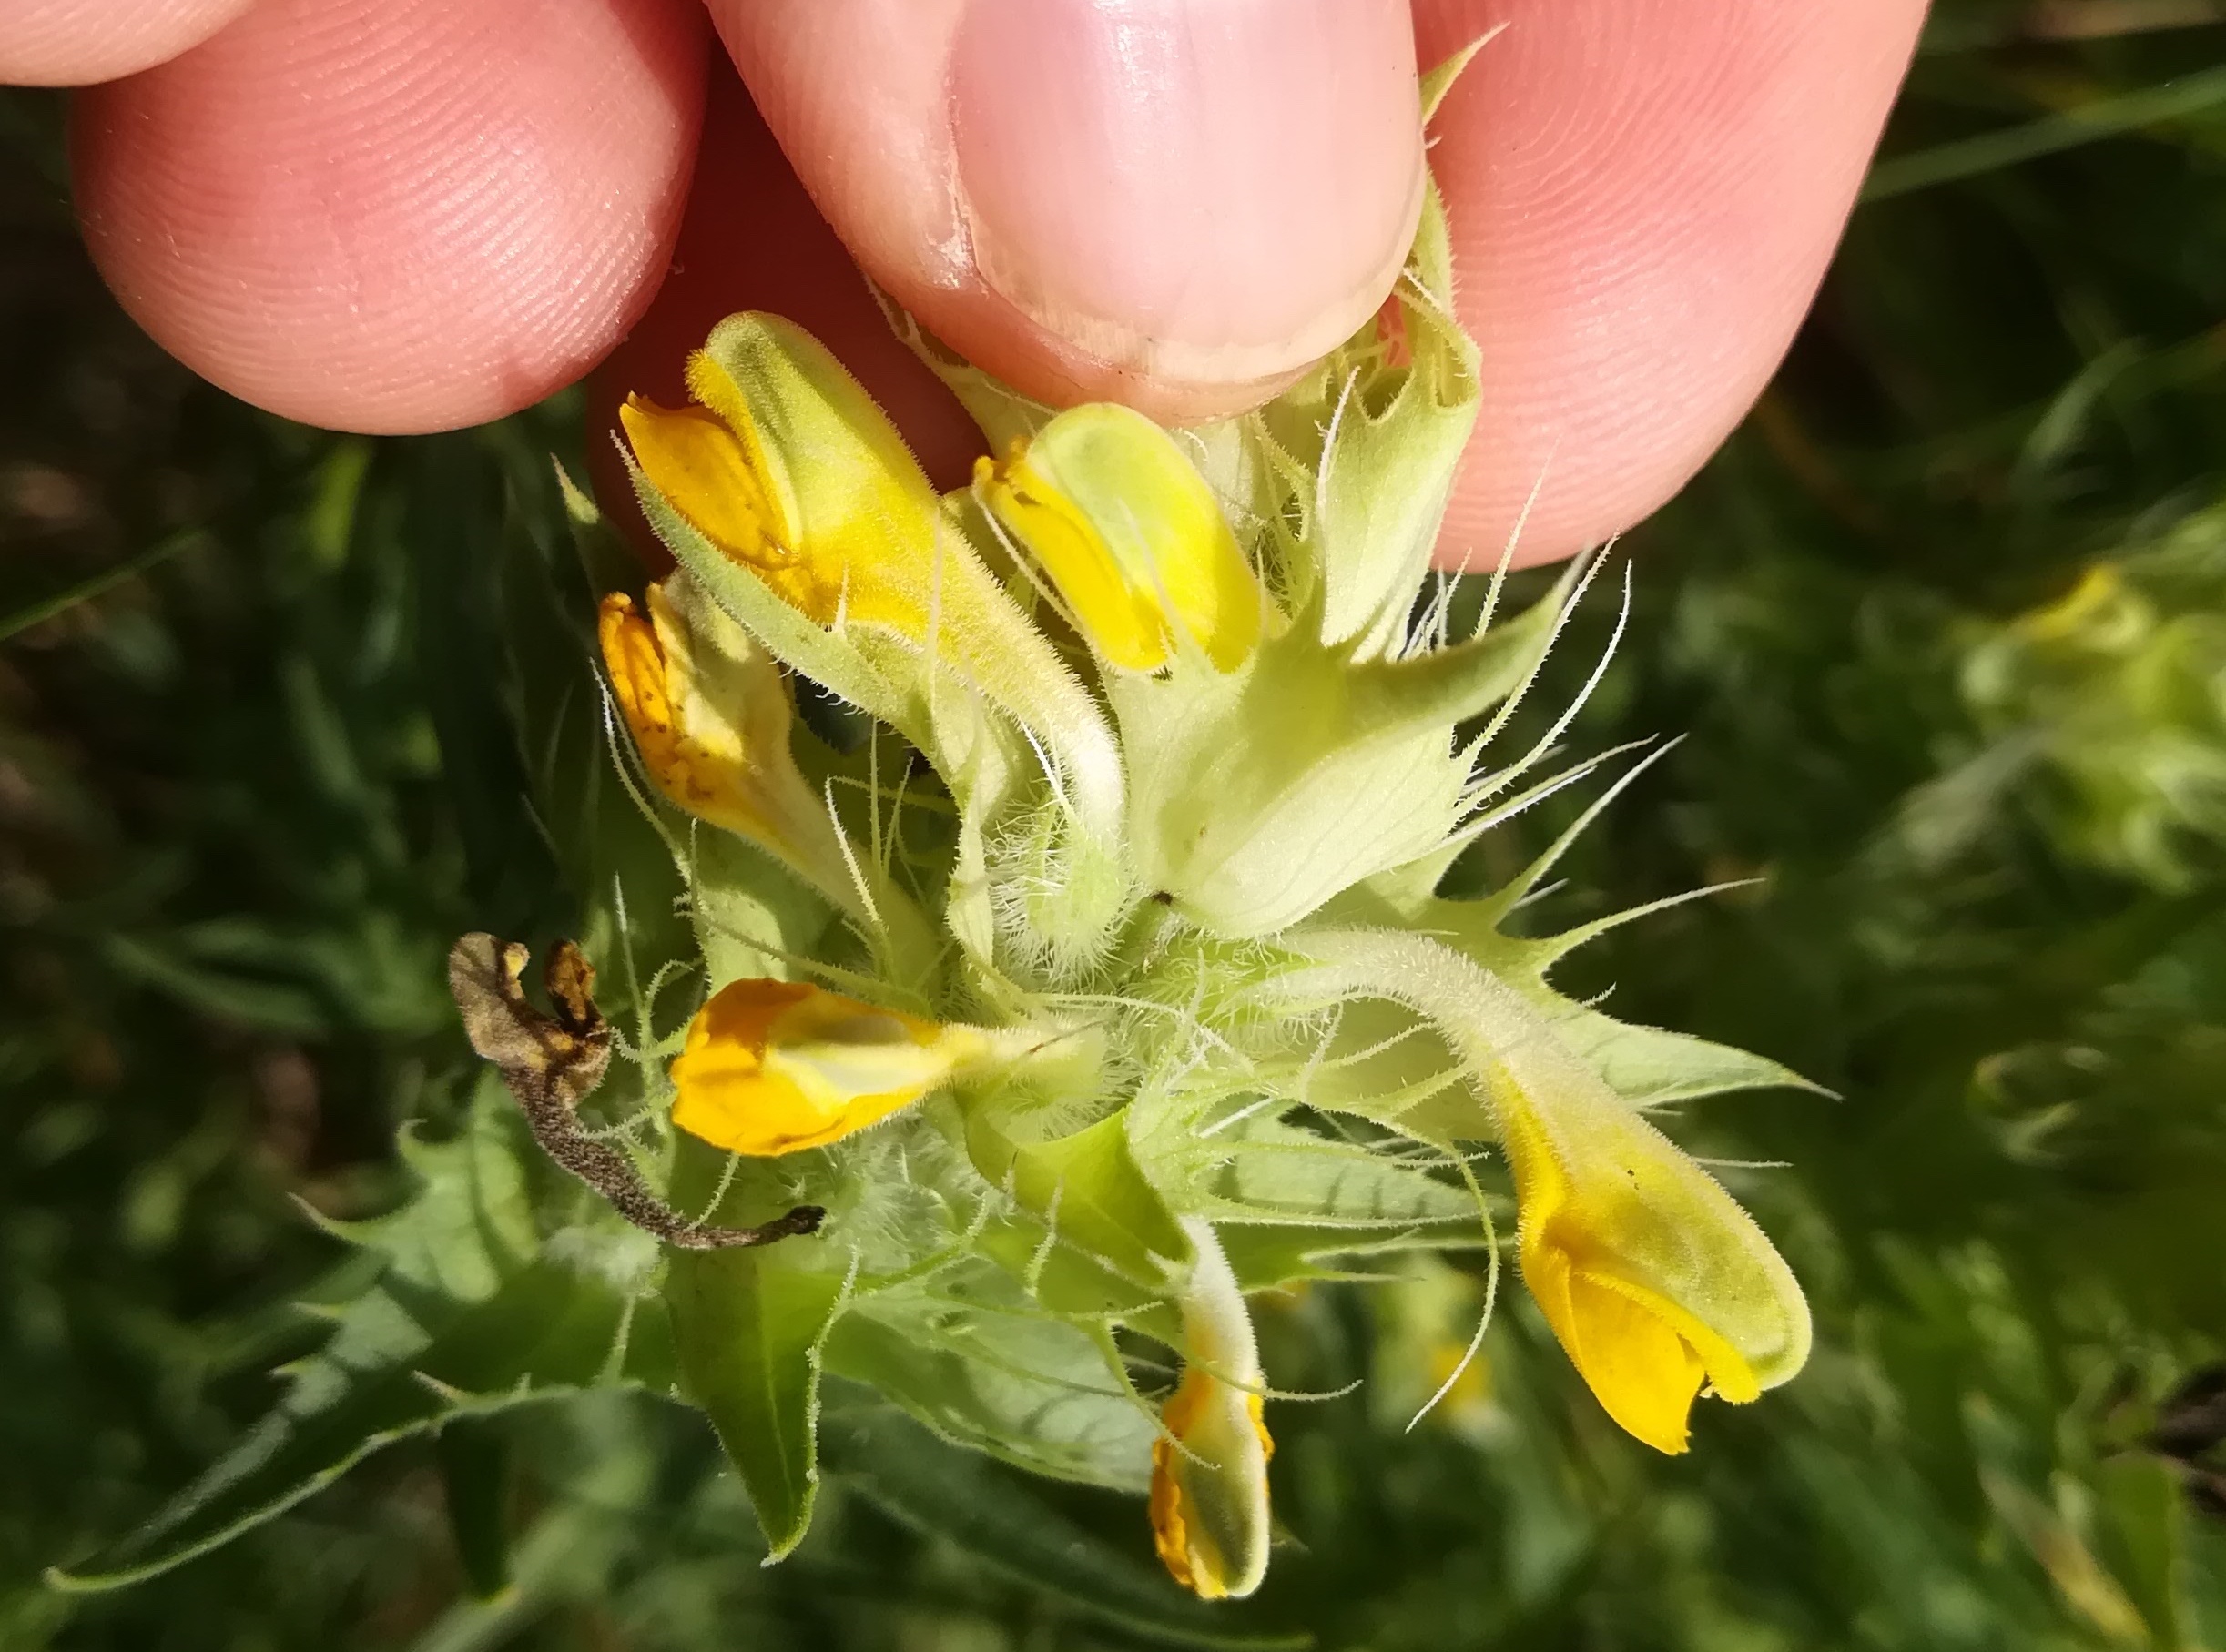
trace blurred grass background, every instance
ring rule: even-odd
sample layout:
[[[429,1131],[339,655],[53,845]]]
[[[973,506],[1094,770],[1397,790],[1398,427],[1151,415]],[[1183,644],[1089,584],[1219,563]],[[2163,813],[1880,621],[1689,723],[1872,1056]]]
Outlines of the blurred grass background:
[[[1629,542],[1641,573],[1631,634],[1577,733],[1588,748],[1681,731],[1687,740],[1591,833],[1550,913],[1554,924],[1713,881],[1755,882],[1616,934],[1572,968],[1621,1013],[1748,1045],[1838,1091],[1718,1100],[1679,1125],[1776,1234],[1815,1300],[1820,1352],[1801,1381],[1750,1409],[1703,1406],[1692,1456],[1655,1459],[1607,1426],[1523,1302],[1504,1304],[1479,1365],[1431,1420],[1404,1430],[1473,1323],[1476,1281],[1442,1269],[1374,1297],[1323,1290],[1263,1312],[1269,1365],[1283,1387],[1358,1393],[1279,1411],[1276,1493],[1289,1542],[1263,1596],[1187,1643],[1384,1648],[2226,1647],[2226,25],[2210,0],[1971,0],[1942,5],[1822,301],[1766,400],[1704,475]],[[369,1214],[398,1198],[394,1127],[444,1110],[464,1061],[437,968],[450,937],[544,904],[548,876],[470,638],[474,560],[544,493],[541,456],[580,442],[568,400],[482,433],[377,444],[307,431],[244,410],[165,360],[103,294],[69,222],[56,98],[0,98],[0,1649],[871,1647],[1031,1652],[1150,1644],[1148,1626],[1031,1582],[998,1538],[1001,1469],[982,1469],[979,1530],[922,1532],[868,1472],[843,1482],[805,1550],[773,1571],[706,1429],[686,1414],[623,1396],[523,1410],[482,1432],[396,1449],[228,1550],[122,1595],[56,1596],[39,1574],[144,1517],[269,1403],[269,1368],[315,1345],[316,1321],[287,1304],[345,1259],[300,1213]],[[1108,1496],[1052,1495],[1111,1554],[1146,1555],[1141,1510]],[[1516,863],[1559,819],[1496,834],[1473,872]],[[1560,660],[1572,684],[1590,664],[1583,635]]]

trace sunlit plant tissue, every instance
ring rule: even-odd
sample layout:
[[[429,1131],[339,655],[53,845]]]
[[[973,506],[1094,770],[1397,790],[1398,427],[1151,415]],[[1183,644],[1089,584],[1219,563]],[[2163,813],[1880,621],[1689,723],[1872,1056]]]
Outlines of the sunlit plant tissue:
[[[1433,196],[1397,292],[1396,325],[1371,325],[1258,413],[1176,433],[1107,404],[1051,414],[914,339],[980,421],[989,449],[968,488],[940,498],[881,411],[817,341],[775,316],[732,316],[688,362],[689,406],[629,401],[621,421],[641,505],[679,566],[658,583],[605,595],[598,621],[611,754],[678,866],[696,956],[639,957],[627,913],[604,907],[584,939],[604,972],[651,982],[639,1025],[622,1039],[596,1010],[579,953],[555,952],[551,1019],[517,989],[524,949],[469,937],[454,960],[460,1002],[553,1155],[665,1244],[640,1281],[670,1321],[673,1381],[718,1425],[778,1557],[804,1535],[818,1475],[813,1440],[824,1376],[863,1383],[941,1434],[1038,1473],[1142,1491],[1166,1569],[1201,1596],[1249,1595],[1268,1567],[1276,1373],[1261,1367],[1246,1298],[1398,1250],[1466,1250],[1496,1283],[1499,1245],[1486,1180],[1511,1181],[1520,1276],[1580,1374],[1617,1424],[1660,1452],[1683,1452],[1697,1395],[1746,1403],[1800,1370],[1810,1339],[1803,1294],[1760,1228],[1647,1114],[1708,1091],[1790,1081],[1771,1063],[1580,1006],[1548,984],[1553,963],[1608,925],[1525,939],[1504,927],[1568,840],[1483,899],[1441,899],[1440,877],[1479,834],[1597,767],[1550,762],[1575,706],[1515,750],[1505,731],[1592,573],[1574,570],[1536,607],[1509,614],[1492,581],[1473,631],[1453,635],[1448,583],[1430,572],[1439,519],[1478,398],[1474,348],[1451,319],[1446,228]],[[634,1110],[592,1131],[575,1111],[607,1073],[627,1077]],[[861,737],[838,742],[798,718],[797,694],[823,696]]]

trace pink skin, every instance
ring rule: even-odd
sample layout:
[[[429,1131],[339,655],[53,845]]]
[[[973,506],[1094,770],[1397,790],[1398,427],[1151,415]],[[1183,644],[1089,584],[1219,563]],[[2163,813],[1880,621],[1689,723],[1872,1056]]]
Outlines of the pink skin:
[[[611,359],[596,390],[670,390],[677,349],[728,309],[778,307],[822,332],[891,403],[933,469],[948,479],[966,447],[950,405],[879,342],[843,248],[938,334],[1021,387],[1054,400],[1117,397],[1169,420],[1204,418],[1261,399],[1379,303],[1411,224],[1419,152],[1411,116],[1412,70],[1499,24],[1432,130],[1459,256],[1461,314],[1485,350],[1486,397],[1442,553],[1490,561],[1535,485],[1522,561],[1558,558],[1643,517],[1692,474],[1759,392],[1812,297],[1915,39],[1922,0],[708,0],[712,23],[764,112],[763,122],[715,76],[712,119],[697,150],[711,40],[700,0],[26,0],[0,21],[0,75],[56,83],[139,72],[80,95],[74,130],[79,200],[93,256],[130,311],[178,358],[244,399],[310,422],[378,432],[450,428],[512,411]]]

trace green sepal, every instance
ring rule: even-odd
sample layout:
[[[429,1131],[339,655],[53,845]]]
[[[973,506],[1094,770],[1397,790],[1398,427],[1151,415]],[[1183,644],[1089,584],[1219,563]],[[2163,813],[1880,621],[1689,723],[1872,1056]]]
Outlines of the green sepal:
[[[839,950],[844,920],[833,907],[755,845],[715,826],[679,822],[674,810],[675,824],[687,835],[678,844],[690,896],[689,909],[705,968],[704,991],[707,996],[737,978],[795,978],[798,957],[826,957]]]
[[[1421,116],[1426,126],[1436,117],[1444,98],[1474,57],[1505,25],[1501,25],[1471,40],[1418,77]]]
[[[1452,317],[1450,242],[1436,182],[1428,179],[1414,243],[1394,294],[1405,339],[1405,363],[1396,361],[1374,319],[1284,395],[1261,410],[1262,427],[1314,481],[1304,538],[1308,587],[1318,593],[1318,636],[1327,644],[1351,644],[1359,658],[1387,655],[1399,643],[1410,603],[1429,566],[1443,514],[1479,401],[1477,350]]]

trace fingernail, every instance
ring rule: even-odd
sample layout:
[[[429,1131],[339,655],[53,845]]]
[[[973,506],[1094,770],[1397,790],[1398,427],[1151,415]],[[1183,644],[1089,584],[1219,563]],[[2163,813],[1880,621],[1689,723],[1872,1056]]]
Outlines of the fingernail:
[[[1204,384],[1248,382],[1296,370],[1337,343],[1377,307],[1396,277],[1418,210],[1422,173],[1412,35],[1407,0],[971,0],[951,56],[952,120],[960,188],[981,280],[1042,327],[1102,362],[1154,379]]]

